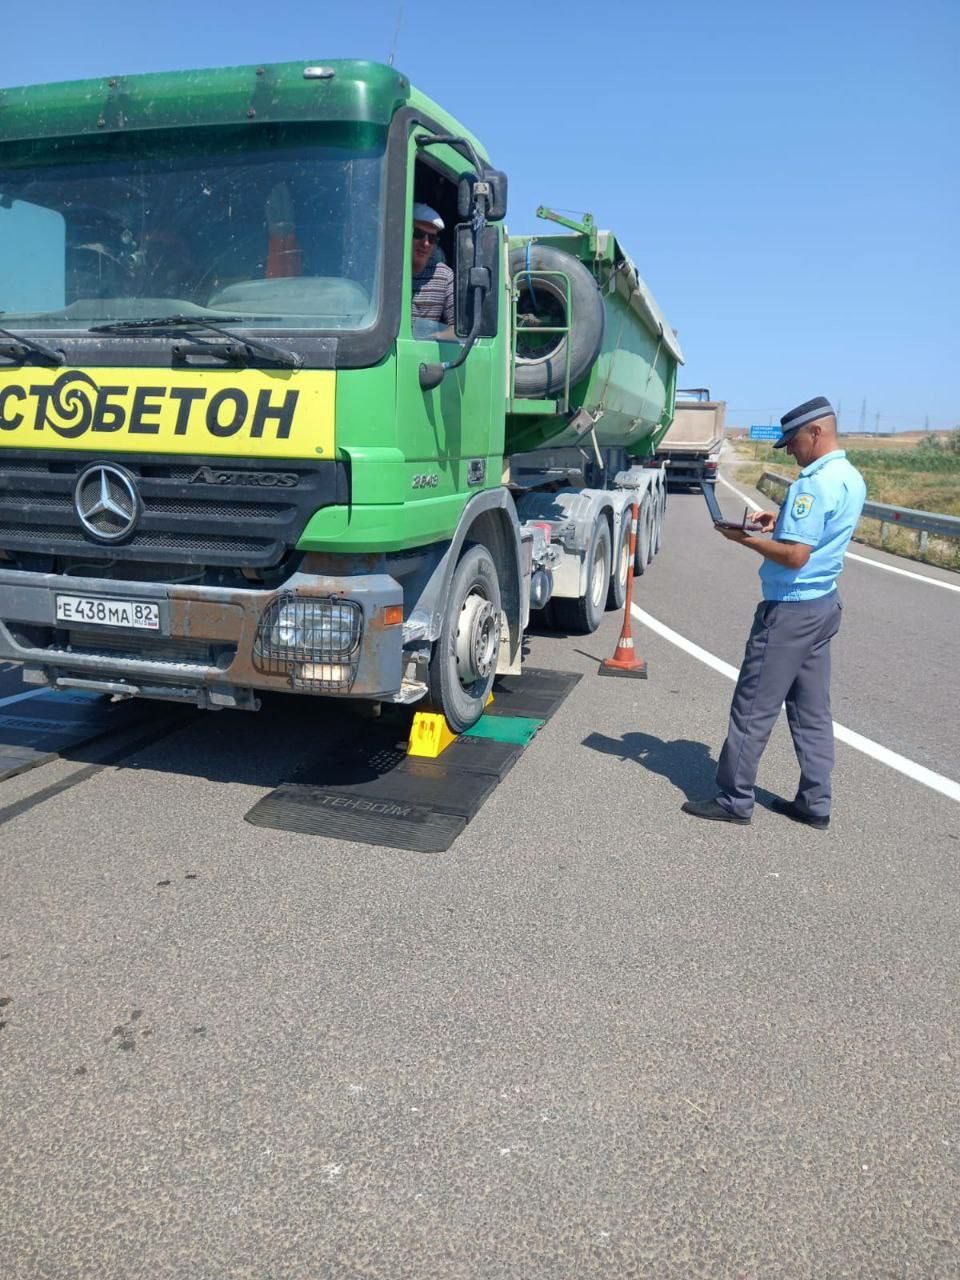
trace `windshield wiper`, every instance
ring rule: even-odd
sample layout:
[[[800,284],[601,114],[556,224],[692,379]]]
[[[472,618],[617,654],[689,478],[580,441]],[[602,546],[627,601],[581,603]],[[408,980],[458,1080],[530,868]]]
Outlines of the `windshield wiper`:
[[[42,356],[49,361],[57,365],[62,365],[65,361],[64,353],[34,339],[20,335],[10,330],[0,327],[0,334],[7,341],[0,341],[0,353],[15,359],[22,359],[31,353]]]
[[[89,332],[118,335],[152,330],[197,328],[212,332],[230,340],[231,344],[238,344],[248,355],[256,352],[276,362],[295,368],[302,368],[303,360],[300,355],[277,345],[249,337],[239,338],[221,325],[246,323],[244,317],[234,316],[218,317],[222,324],[215,324],[202,318],[180,314],[161,317],[150,317],[137,320],[111,322],[90,327]],[[215,353],[216,348],[211,348],[211,354]]]

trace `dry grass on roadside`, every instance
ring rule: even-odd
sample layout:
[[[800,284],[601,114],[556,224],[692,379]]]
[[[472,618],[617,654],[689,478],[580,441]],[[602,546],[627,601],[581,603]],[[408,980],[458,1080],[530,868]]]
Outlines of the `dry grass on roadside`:
[[[864,474],[869,500],[943,514],[960,515],[960,454],[947,449],[862,448],[860,438],[840,437],[851,461]],[[738,477],[745,483],[755,484],[765,469],[792,479],[797,475],[797,466],[781,452],[764,443],[735,440],[733,445]]]
[[[905,441],[892,437],[876,442],[859,437],[842,437],[841,442],[864,476],[870,501],[960,517],[960,458],[944,450],[930,451],[916,447],[922,439],[921,433],[912,433]],[[960,570],[960,541],[929,537],[926,555],[920,556],[918,531],[888,526],[882,536],[880,521],[863,519],[858,526],[855,540],[899,554],[947,568]],[[738,463],[735,474],[738,481],[756,487],[778,502],[782,494],[776,485],[760,485],[760,477],[764,470],[781,475],[790,483],[797,477],[797,467],[779,451],[764,443],[736,440],[732,445]]]
[[[903,506],[925,511],[960,516],[960,474],[943,474],[919,472],[903,475],[872,471],[864,469],[870,501]]]
[[[960,571],[960,543],[953,539],[939,538],[930,535],[925,555],[920,555],[918,531],[887,526],[886,537],[882,534],[880,521],[863,519],[859,523],[855,537],[856,541],[900,555],[944,568]]]
[[[875,470],[866,465],[861,467],[870,501],[941,514],[960,516],[960,474],[918,472],[899,474]],[[756,486],[762,473],[768,471],[781,475],[791,484],[799,472],[795,466],[778,462],[737,467],[737,478],[744,483]]]
[[[919,531],[905,528],[895,528],[888,524],[884,528],[879,520],[863,518],[858,524],[853,540],[906,557],[953,570],[960,570],[960,541],[929,536],[926,552],[921,555]],[[780,487],[767,481],[746,481],[738,470],[738,478],[753,484],[778,504],[782,498],[784,492]],[[873,501],[889,503],[904,506],[915,505],[893,497],[879,497],[874,491],[869,494]],[[792,482],[796,474],[796,470],[792,475],[779,468],[766,467],[765,470],[781,474],[787,482]],[[921,510],[929,508],[916,507]]]

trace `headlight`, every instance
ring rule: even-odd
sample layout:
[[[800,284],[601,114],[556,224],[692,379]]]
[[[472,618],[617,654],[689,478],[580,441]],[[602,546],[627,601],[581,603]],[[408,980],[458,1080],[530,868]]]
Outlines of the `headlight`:
[[[357,642],[359,629],[355,605],[339,603],[333,604],[321,601],[299,601],[282,605],[270,632],[269,647],[275,650],[294,649],[312,654],[349,653]]]
[[[355,602],[338,598],[323,599],[283,596],[274,600],[260,618],[254,649],[254,666],[268,674],[288,674],[294,687],[313,689],[318,692],[348,692],[356,676],[359,664],[363,616],[361,606]]]

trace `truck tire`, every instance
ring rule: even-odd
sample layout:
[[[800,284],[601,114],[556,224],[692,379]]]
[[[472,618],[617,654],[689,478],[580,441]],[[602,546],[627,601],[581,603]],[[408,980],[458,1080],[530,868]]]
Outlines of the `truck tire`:
[[[611,540],[610,529],[605,516],[599,516],[586,558],[586,596],[576,599],[556,597],[551,603],[554,624],[560,629],[573,634],[592,634],[599,626],[603,618],[610,578],[611,552]]]
[[[604,334],[605,316],[603,301],[597,282],[585,265],[572,255],[550,246],[532,243],[529,247],[514,249],[509,256],[511,277],[528,270],[532,275],[520,275],[518,281],[519,298],[517,308],[518,323],[515,392],[518,397],[543,399],[561,393],[564,387],[568,340],[570,344],[570,387],[576,385],[589,370],[599,355]],[[568,334],[537,334],[537,324],[548,327],[563,326],[568,323],[564,282],[556,276],[544,272],[565,272],[569,279],[573,330]]]
[[[445,716],[451,730],[458,734],[471,727],[481,716],[494,680],[499,652],[501,597],[496,566],[486,546],[475,544],[466,547],[453,575],[440,634],[434,645],[428,670],[428,706]]]
[[[658,494],[655,509],[654,533],[652,545],[652,552],[651,559],[658,553],[662,545],[663,527],[666,501],[665,492],[662,491]]]
[[[616,550],[613,557],[610,583],[607,598],[607,610],[621,610],[624,606],[626,595],[626,585],[630,559],[631,506],[624,509],[619,532]]]
[[[635,564],[634,570],[636,577],[644,574],[651,558],[651,548],[653,536],[653,502],[652,495],[647,495],[641,505],[639,516]]]

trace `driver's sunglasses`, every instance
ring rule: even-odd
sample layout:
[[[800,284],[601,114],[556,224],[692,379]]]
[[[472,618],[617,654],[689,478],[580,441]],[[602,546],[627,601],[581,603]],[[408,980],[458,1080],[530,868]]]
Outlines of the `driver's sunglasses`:
[[[425,241],[430,244],[434,245],[438,243],[438,234],[435,232],[428,232],[419,228],[413,228],[413,239],[416,241]]]

